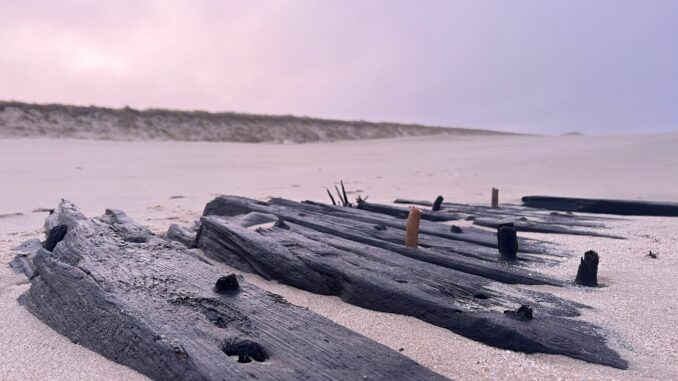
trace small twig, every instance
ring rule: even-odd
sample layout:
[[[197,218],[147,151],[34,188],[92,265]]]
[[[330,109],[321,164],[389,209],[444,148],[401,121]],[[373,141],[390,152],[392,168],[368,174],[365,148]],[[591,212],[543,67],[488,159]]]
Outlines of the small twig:
[[[343,182],[343,180],[340,180],[341,187],[343,194],[343,196],[345,203],[344,207],[345,206],[351,206],[348,200],[345,188]]]
[[[335,189],[337,193],[338,197],[341,202],[341,206],[345,206],[346,205],[346,201],[344,200],[340,191],[338,187],[338,186],[335,185]]]
[[[369,196],[365,196],[364,199],[361,194],[358,194],[356,198],[356,202],[358,205],[367,200]]]
[[[333,205],[335,206],[337,205],[335,200],[330,191],[327,187],[326,189],[327,193],[331,200]]]

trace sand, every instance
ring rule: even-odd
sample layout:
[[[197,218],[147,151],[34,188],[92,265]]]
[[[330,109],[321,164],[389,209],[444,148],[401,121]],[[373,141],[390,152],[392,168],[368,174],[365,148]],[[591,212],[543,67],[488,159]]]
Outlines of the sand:
[[[491,186],[499,187],[501,202],[517,202],[521,195],[538,194],[678,201],[678,134],[657,135],[589,137],[430,137],[301,145],[155,142],[120,142],[69,140],[0,140],[0,177],[4,188],[0,202],[0,349],[0,372],[2,380],[47,379],[145,379],[138,374],[77,345],[49,329],[18,305],[15,298],[27,289],[27,281],[4,266],[12,257],[11,248],[26,239],[38,237],[46,212],[33,212],[36,208],[53,207],[62,196],[76,203],[89,215],[100,215],[107,206],[125,210],[130,216],[161,233],[172,222],[191,222],[214,195],[222,193],[264,198],[273,196],[327,201],[324,188],[343,178],[349,191],[358,191],[376,201],[388,202],[397,197],[432,199],[440,193],[448,200],[463,202],[489,202]],[[538,288],[594,307],[582,317],[603,326],[612,346],[630,362],[630,369],[622,371],[557,356],[520,354],[488,347],[412,318],[366,310],[343,303],[338,298],[315,295],[245,274],[250,281],[390,347],[453,379],[678,379],[678,318],[675,313],[678,259],[675,249],[678,245],[678,219],[644,217],[614,223],[612,233],[630,237],[623,241],[599,238],[549,235],[541,237],[565,245],[578,254],[593,248],[601,254],[600,289],[565,288],[561,289]],[[541,270],[563,279],[573,278],[578,258],[573,256],[559,266]],[[646,256],[648,250],[660,253],[657,260]]]

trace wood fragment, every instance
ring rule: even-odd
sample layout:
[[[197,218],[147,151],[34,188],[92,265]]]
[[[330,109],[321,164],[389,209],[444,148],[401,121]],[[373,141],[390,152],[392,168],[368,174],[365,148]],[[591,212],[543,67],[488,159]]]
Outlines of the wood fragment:
[[[439,195],[435,200],[432,206],[432,211],[437,211],[441,210],[441,205],[444,200],[443,196]]]
[[[502,258],[509,260],[514,260],[517,258],[518,248],[517,232],[513,223],[506,223],[498,226],[497,232],[498,246],[499,252]]]
[[[573,228],[571,223],[559,224],[541,222],[524,219],[513,219],[475,218],[474,221],[474,225],[496,228],[503,224],[512,223],[517,231],[556,234],[578,235],[585,236],[602,237],[616,239],[626,239],[623,237],[610,234],[601,233],[597,231],[589,229],[588,230]]]
[[[452,240],[446,240],[434,235],[429,236],[419,233],[420,247],[416,250],[403,245],[406,221],[400,220],[394,226],[397,230],[392,229],[389,221],[384,219],[369,219],[365,221],[342,217],[357,209],[336,207],[344,213],[333,216],[329,209],[316,206],[279,199],[275,199],[267,203],[236,196],[220,196],[207,205],[203,214],[238,218],[243,213],[256,212],[274,214],[283,219],[323,233],[362,243],[362,244],[393,251],[399,254],[453,269],[489,278],[500,282],[512,284],[548,284],[559,285],[559,281],[516,267],[508,267],[503,263],[494,263],[499,260],[496,254],[497,239],[495,234],[488,235],[493,241],[492,246],[495,250],[488,250],[481,246]],[[450,233],[448,225],[439,225],[443,232],[439,234],[449,237],[456,237],[455,233]],[[473,232],[467,231],[457,236],[473,236]],[[421,247],[424,243],[432,248]],[[388,229],[381,229],[384,225]]]
[[[604,338],[595,333],[596,329],[586,323],[563,317],[571,316],[573,304],[551,295],[514,288],[499,291],[489,279],[423,261],[407,254],[425,252],[425,248],[416,250],[387,242],[378,246],[363,235],[329,234],[327,226],[310,224],[317,217],[306,210],[294,212],[278,209],[269,204],[222,196],[211,202],[206,208],[199,245],[207,255],[235,267],[309,291],[321,294],[337,295],[349,303],[376,310],[410,315],[478,341],[502,348],[532,353],[537,352],[558,354],[621,368],[626,368],[626,362],[604,345]],[[229,217],[250,209],[284,215],[289,229],[263,228],[253,231],[228,223]],[[541,314],[528,322],[498,311],[512,310],[522,305],[537,306]],[[384,230],[371,229],[379,234]]]
[[[597,277],[598,268],[599,260],[599,256],[594,250],[588,250],[581,259],[575,281],[575,283],[581,285],[589,287],[594,287],[598,286]]]
[[[63,202],[53,222],[66,225],[69,232],[52,252],[39,248],[34,260],[37,276],[32,279],[30,289],[18,299],[32,314],[70,340],[156,380],[351,380],[362,379],[367,375],[376,380],[440,380],[444,378],[396,352],[305,309],[290,304],[281,297],[262,290],[240,278],[237,292],[224,294],[214,292],[223,288],[220,284],[221,271],[198,260],[134,222],[120,211],[111,210],[98,219],[86,219],[72,204]],[[233,278],[226,278],[226,288],[234,286]]]
[[[410,207],[410,210],[407,222],[407,227],[405,235],[405,246],[413,248],[417,248],[418,244],[419,228],[421,217],[421,211],[414,207]]]
[[[529,207],[562,211],[624,215],[657,216],[678,217],[678,203],[647,201],[625,200],[593,199],[543,196],[525,196],[522,199],[524,205]]]
[[[327,193],[331,200],[332,204],[333,205],[337,205],[335,200],[333,196],[328,188],[326,188]]]

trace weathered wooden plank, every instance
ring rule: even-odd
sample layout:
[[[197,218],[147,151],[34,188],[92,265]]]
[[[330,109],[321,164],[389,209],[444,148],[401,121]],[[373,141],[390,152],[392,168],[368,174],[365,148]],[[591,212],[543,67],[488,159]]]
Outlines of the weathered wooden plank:
[[[550,212],[547,210],[528,207],[521,205],[507,204],[503,204],[497,209],[482,205],[463,204],[457,203],[443,202],[440,209],[448,213],[457,213],[462,216],[474,216],[508,218],[516,218],[523,217],[546,223],[546,222],[559,223],[567,223],[573,226],[592,227],[605,227],[601,221],[619,220],[622,218],[617,218],[601,216],[594,216],[576,215],[571,212],[564,213]],[[423,200],[401,199],[396,199],[393,203],[400,204],[427,206],[431,206],[434,204],[429,201]]]
[[[73,341],[157,380],[349,380],[364,379],[387,380],[440,380],[444,378],[397,353],[305,309],[291,305],[279,296],[266,292],[238,278],[236,283],[216,268],[199,261],[174,245],[154,235],[119,211],[109,211],[99,219],[88,220],[70,203],[62,202],[49,225],[66,225],[68,232],[51,252],[41,248],[33,260],[37,271],[29,289],[19,301],[41,320]]]
[[[347,219],[315,212],[307,208],[302,211],[276,204],[260,202],[242,197],[232,196],[220,196],[207,204],[203,215],[236,216],[253,212],[257,212],[273,214],[285,220],[322,232],[376,247],[385,249],[426,262],[510,284],[550,284],[559,285],[560,282],[528,270],[505,263],[496,263],[499,259],[499,251],[492,254],[493,262],[478,258],[484,256],[490,257],[483,249],[477,250],[453,241],[442,244],[449,251],[444,253],[440,251],[430,250],[425,247],[430,241],[432,247],[443,240],[438,237],[420,234],[421,246],[418,250],[403,246],[404,230],[394,230],[379,224],[372,224],[352,219]],[[457,254],[454,250],[465,252],[470,251],[475,255],[449,255]],[[455,244],[462,249],[454,249]]]
[[[622,215],[661,216],[678,217],[678,203],[646,201],[626,200],[592,199],[543,196],[526,196],[522,198],[524,206],[552,210],[565,211]]]
[[[287,220],[271,228],[250,230],[228,222],[229,217],[252,210],[245,200],[222,197],[220,201],[207,207],[198,241],[198,245],[206,255],[247,271],[319,294],[338,295],[345,301],[365,308],[413,316],[478,341],[502,348],[531,353],[538,352],[564,355],[591,362],[622,368],[627,366],[626,362],[605,345],[605,340],[591,324],[563,317],[576,313],[577,305],[546,294],[511,288],[510,292],[495,287],[493,282],[484,278],[443,267],[382,248],[365,246],[358,241],[323,233],[294,221]],[[535,311],[533,320],[520,320],[500,311],[505,308],[515,310],[519,304],[530,303]],[[217,216],[218,211],[227,217]]]
[[[408,209],[388,205],[372,203],[364,201],[360,201],[357,205],[357,208],[382,214],[389,215],[400,218],[407,218],[409,211]],[[436,211],[432,211],[422,210],[422,219],[430,221],[438,222],[453,221],[462,219],[462,216],[455,213],[449,213],[444,210]]]
[[[15,257],[9,262],[9,266],[17,273],[23,274],[30,279],[33,277],[35,269],[33,262],[33,259],[35,255],[43,245],[39,239],[31,239],[12,249],[13,252],[16,253]]]
[[[278,198],[270,200],[269,205],[284,206],[305,213],[314,213],[333,216],[380,225],[405,231],[406,227],[405,220],[392,216],[355,208],[346,208],[326,205],[308,201],[300,203]],[[462,231],[456,230],[452,226],[425,220],[421,220],[420,225],[420,233],[436,236],[451,241],[467,242],[474,245],[497,249],[497,238],[495,233],[471,227],[466,227]],[[564,256],[563,251],[555,249],[554,246],[545,242],[531,239],[519,238],[520,252],[556,256]],[[449,244],[457,244],[453,242]]]
[[[623,237],[609,234],[599,233],[595,231],[576,229],[568,226],[549,223],[543,223],[531,221],[526,221],[518,219],[506,219],[484,218],[477,218],[473,221],[475,225],[483,226],[497,229],[500,225],[508,223],[513,223],[517,231],[526,232],[531,232],[555,234],[580,235],[585,236],[602,237],[616,239],[626,239]]]

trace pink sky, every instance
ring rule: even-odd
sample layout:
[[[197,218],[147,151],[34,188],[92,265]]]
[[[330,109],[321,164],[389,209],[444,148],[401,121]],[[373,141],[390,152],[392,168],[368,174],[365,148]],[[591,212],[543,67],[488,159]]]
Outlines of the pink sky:
[[[678,2],[664,1],[466,1],[171,1],[0,1],[0,99],[113,106],[156,107],[236,111],[395,121],[555,133],[576,130],[595,132],[658,131],[678,130],[678,113],[674,104],[678,96]]]

